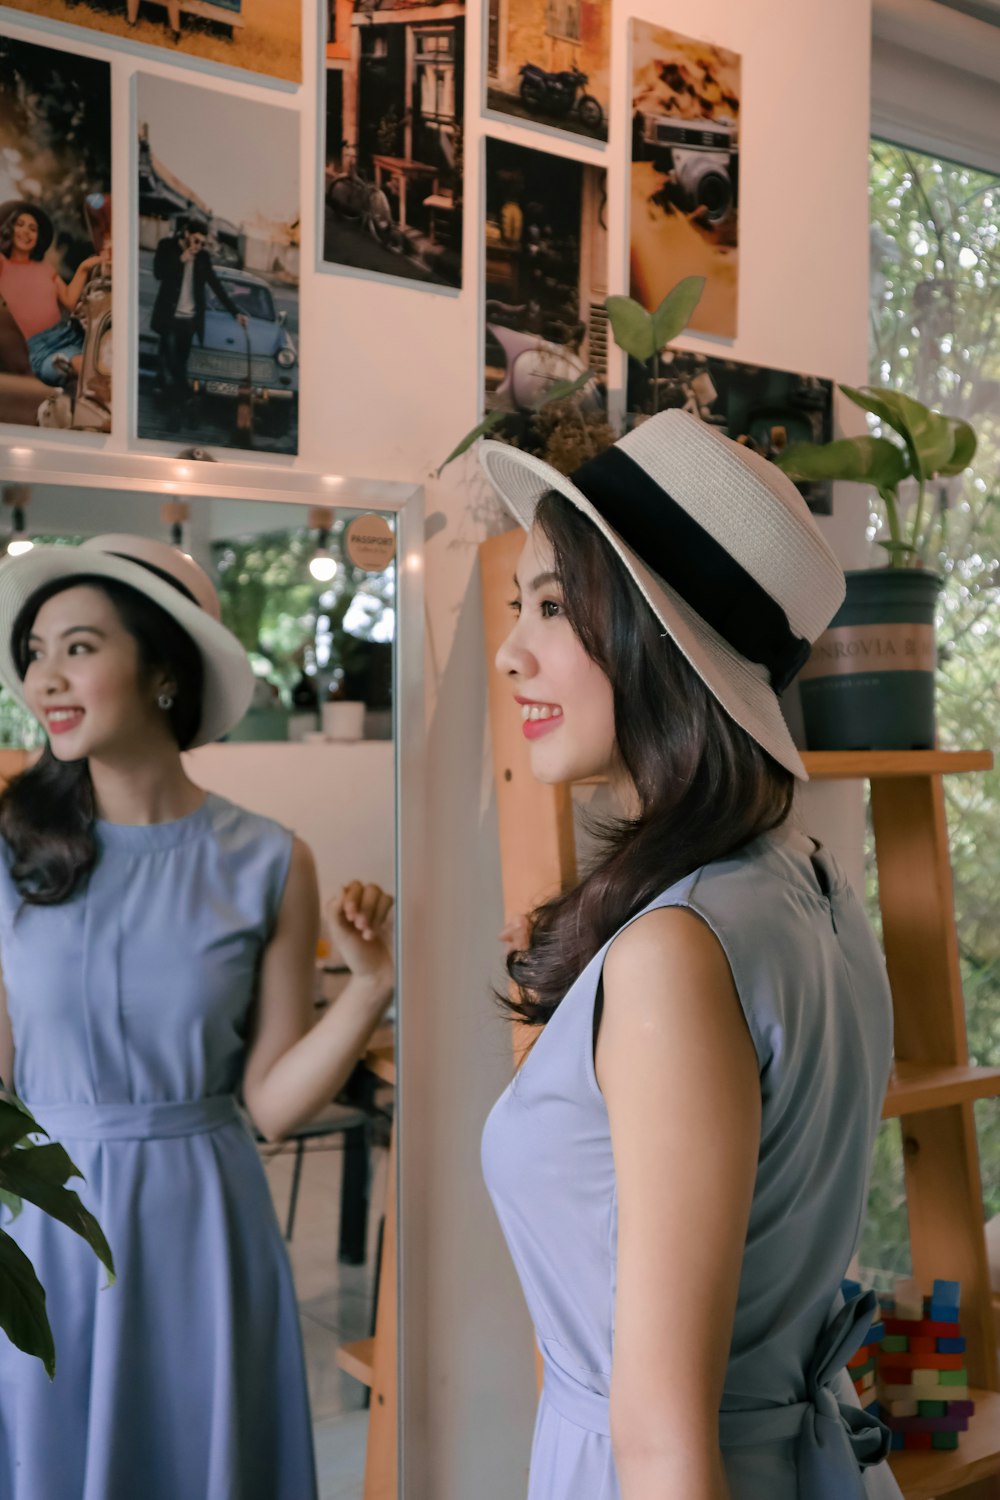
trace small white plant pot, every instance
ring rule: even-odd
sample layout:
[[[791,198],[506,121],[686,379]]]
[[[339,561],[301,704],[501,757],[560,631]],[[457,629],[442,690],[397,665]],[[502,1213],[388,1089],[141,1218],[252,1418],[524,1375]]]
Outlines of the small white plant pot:
[[[335,701],[322,705],[322,726],[324,735],[328,738],[338,740],[360,740],[364,736],[365,703],[356,701]]]

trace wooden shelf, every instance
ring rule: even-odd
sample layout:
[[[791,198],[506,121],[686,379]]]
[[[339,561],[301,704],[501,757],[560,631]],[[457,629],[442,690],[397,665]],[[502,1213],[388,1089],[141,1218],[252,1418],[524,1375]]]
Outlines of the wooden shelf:
[[[894,1065],[882,1113],[883,1120],[951,1106],[978,1099],[1000,1097],[1000,1067],[980,1067],[927,1064],[899,1061]]]
[[[992,769],[994,762],[993,752],[986,750],[965,751],[801,751],[802,759],[811,780],[845,780],[895,778],[972,772]],[[602,785],[607,781],[604,776],[581,778],[572,784],[580,787]]]
[[[970,751],[823,751],[803,752],[802,759],[811,778],[816,780],[861,779],[920,776],[989,770],[994,765],[992,752],[984,750]]]
[[[336,1362],[340,1368],[366,1386],[371,1387],[373,1383],[374,1371],[375,1339],[371,1337],[340,1346],[336,1354]]]
[[[959,1447],[953,1451],[896,1453],[891,1456],[890,1464],[906,1500],[933,1500],[1000,1472],[1000,1393],[972,1389],[969,1396],[976,1402],[976,1412],[970,1421],[969,1430],[959,1435]]]

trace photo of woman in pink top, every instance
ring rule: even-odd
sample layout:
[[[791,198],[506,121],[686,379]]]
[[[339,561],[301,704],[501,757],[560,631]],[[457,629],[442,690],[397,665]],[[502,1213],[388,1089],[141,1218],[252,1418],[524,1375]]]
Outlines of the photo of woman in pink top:
[[[0,294],[24,338],[32,371],[45,384],[57,386],[81,372],[84,329],[73,317],[91,270],[110,258],[110,240],[102,252],[83,258],[68,284],[46,258],[54,233],[51,219],[40,206],[26,201],[8,205],[0,223]]]

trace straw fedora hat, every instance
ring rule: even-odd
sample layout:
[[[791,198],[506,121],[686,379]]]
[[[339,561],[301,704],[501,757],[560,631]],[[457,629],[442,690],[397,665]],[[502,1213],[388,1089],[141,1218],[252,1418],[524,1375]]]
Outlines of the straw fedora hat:
[[[186,631],[199,650],[203,662],[204,680],[200,727],[189,749],[218,739],[238,725],[249,706],[255,678],[245,649],[221,621],[218,595],[207,573],[191,558],[165,542],[124,534],[92,537],[80,546],[37,545],[29,552],[0,562],[0,680],[23,706],[27,707],[21,678],[12,651],[12,631],[21,610],[36,591],[57,580],[88,574],[128,584],[160,607]]]
[[[654,416],[567,477],[533,455],[491,440],[480,444],[480,459],[488,476],[519,523],[530,529],[538,501],[550,489],[561,493],[592,521],[615,551],[665,630],[728,714],[778,762],[803,780],[809,779],[781,712],[779,695],[806,662],[812,645],[838,610],[845,593],[844,573],[793,483],[770,462],[684,411],[672,409]]]

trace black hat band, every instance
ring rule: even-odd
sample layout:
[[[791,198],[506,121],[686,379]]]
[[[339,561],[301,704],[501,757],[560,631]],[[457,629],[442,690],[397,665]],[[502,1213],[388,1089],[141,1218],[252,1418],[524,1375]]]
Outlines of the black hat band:
[[[811,653],[810,643],[794,634],[783,609],[737,560],[620,447],[615,444],[577,469],[569,478],[627,545],[740,655],[767,668],[772,689],[778,694],[793,680]]]

